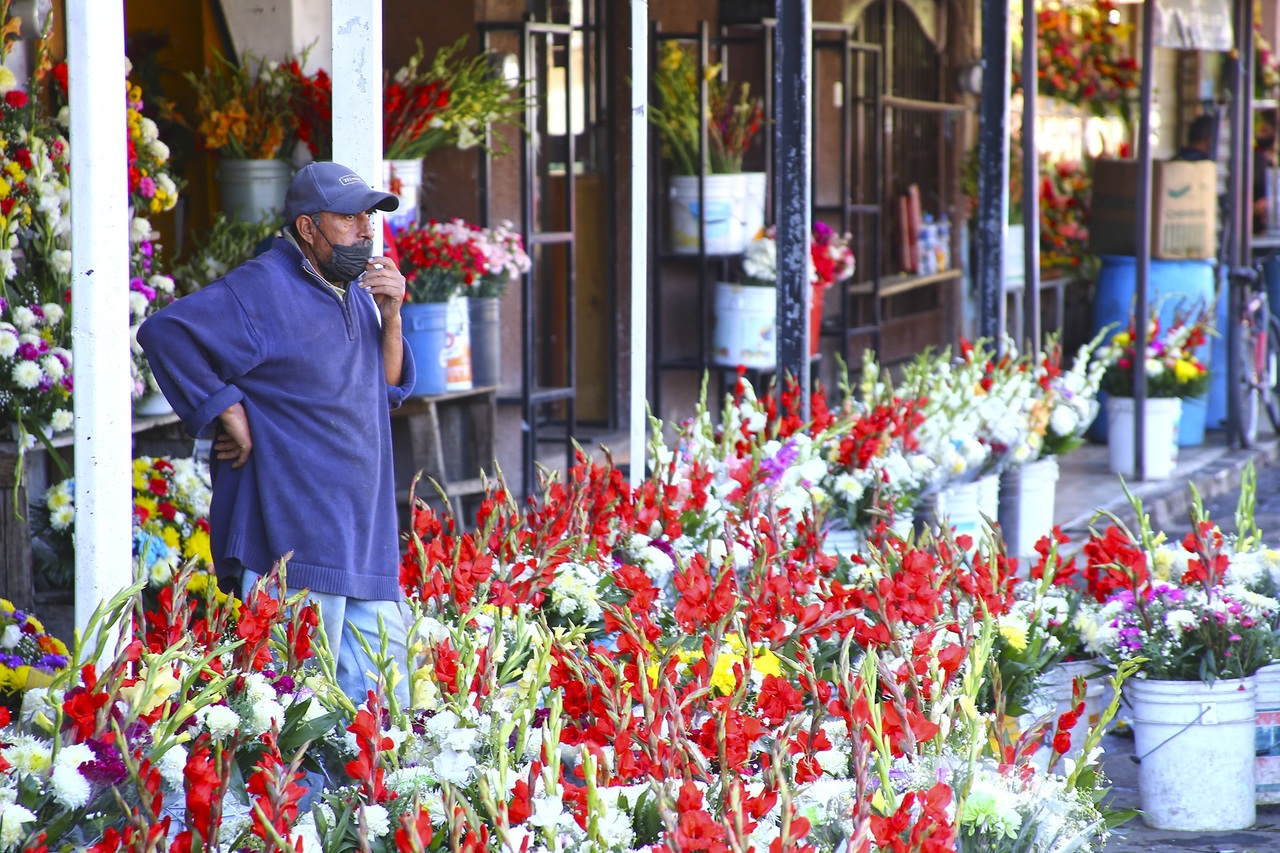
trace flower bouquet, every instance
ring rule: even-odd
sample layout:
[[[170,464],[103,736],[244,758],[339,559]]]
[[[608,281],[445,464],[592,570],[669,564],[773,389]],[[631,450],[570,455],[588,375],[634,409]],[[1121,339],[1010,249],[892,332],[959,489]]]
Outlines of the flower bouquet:
[[[245,53],[240,64],[234,64],[220,54],[215,54],[214,66],[205,68],[201,76],[188,71],[183,75],[195,90],[200,120],[195,129],[204,147],[229,160],[272,159],[287,156],[286,142],[298,124],[292,106],[295,84],[288,70],[279,64],[258,59]]]
[[[135,569],[150,580],[151,586],[162,587],[171,580],[178,566],[187,561],[193,561],[195,570],[206,572],[212,570],[208,519],[211,485],[207,466],[190,458],[144,457],[133,460],[133,508]]]
[[[302,69],[306,62],[306,53],[302,57],[288,59],[282,66],[293,82],[291,105],[296,118],[298,138],[307,146],[313,158],[320,160],[332,160],[332,80],[324,69],[318,69],[312,74],[308,74]]]
[[[71,428],[73,421],[70,404],[72,390],[71,353],[57,343],[65,337],[64,323],[67,314],[55,303],[40,305],[11,305],[0,298],[0,419],[12,425],[25,447],[33,446],[36,434],[44,436]]]
[[[178,201],[178,186],[170,171],[168,146],[159,139],[159,131],[155,121],[143,114],[144,105],[141,86],[126,81],[127,100],[128,152],[128,173],[130,205],[140,215],[156,215],[172,209]]]
[[[700,83],[696,62],[689,51],[674,41],[665,41],[653,77],[658,96],[650,106],[650,116],[662,139],[662,153],[673,165],[675,174],[683,176],[698,175],[700,162],[704,156],[711,174],[736,174],[742,172],[742,161],[764,122],[762,101],[750,97],[749,83],[742,83],[734,100],[734,85],[720,81],[720,64],[706,67],[704,79],[708,88],[707,133],[709,144],[705,155],[700,152]]]
[[[1105,330],[1082,347],[1073,359],[1071,368],[1063,372],[1061,343],[1057,335],[1052,336],[1044,352],[1040,353],[1035,371],[1035,378],[1047,415],[1042,427],[1043,435],[1037,459],[1064,455],[1082,444],[1085,432],[1096,417],[1099,410],[1098,395],[1108,362],[1098,354],[1105,334]]]
[[[1098,116],[1112,114],[1125,115],[1128,105],[1137,90],[1140,77],[1136,60],[1128,54],[1126,46],[1132,30],[1132,24],[1122,23],[1116,4],[1108,0],[1087,5],[1056,3],[1047,4],[1037,12],[1037,90],[1039,94],[1081,106]],[[1015,93],[1024,88],[1020,73],[1021,62],[1015,56],[1013,82]]]
[[[0,599],[0,715],[7,708],[15,710],[20,707],[22,694],[29,689],[43,686],[68,665],[68,651],[62,642],[48,633],[40,621],[32,614],[16,607],[8,600]],[[3,821],[0,819],[0,838],[3,838]],[[0,807],[0,818],[4,808]]]
[[[131,277],[129,286],[132,394],[135,401],[148,395],[161,393],[144,352],[137,342],[137,332],[143,321],[176,299],[174,278],[158,272],[158,260],[160,244],[153,239],[158,235],[151,233],[145,238],[135,243],[131,255]]]
[[[450,147],[466,150],[478,146],[494,153],[505,151],[505,141],[499,137],[496,147],[486,134],[491,124],[518,121],[527,104],[509,82],[493,72],[485,56],[478,54],[467,59],[463,54],[466,37],[438,51],[429,65],[424,65],[425,52],[420,40],[417,50],[405,65],[389,76],[384,86],[384,160],[420,160],[433,150]]]
[[[484,273],[472,283],[468,295],[483,298],[503,296],[511,280],[529,271],[531,264],[531,259],[524,249],[522,235],[514,230],[511,221],[505,221],[493,228],[480,228],[472,226],[474,234],[473,243],[483,257]]]
[[[1153,311],[1148,323],[1147,348],[1140,358],[1136,350],[1136,327],[1132,318],[1128,329],[1115,335],[1109,344],[1099,352],[1108,365],[1102,379],[1102,390],[1114,397],[1131,397],[1133,393],[1133,378],[1135,366],[1142,363],[1147,379],[1147,394],[1148,398],[1199,397],[1209,388],[1209,370],[1195,355],[1195,350],[1206,343],[1214,323],[1208,307],[1200,306],[1190,312],[1176,314],[1167,328],[1163,328],[1157,312]]]
[[[415,230],[409,231],[395,238],[395,246],[401,261],[401,270],[406,277],[409,301],[415,303],[441,303],[479,284],[490,269],[490,256],[485,254],[476,240],[476,231],[460,218],[446,222],[432,220]]]

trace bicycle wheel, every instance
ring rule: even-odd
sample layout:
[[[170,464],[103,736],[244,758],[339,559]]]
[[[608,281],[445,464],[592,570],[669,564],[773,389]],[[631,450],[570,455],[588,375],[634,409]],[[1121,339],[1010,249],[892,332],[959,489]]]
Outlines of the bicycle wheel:
[[[1231,399],[1238,417],[1239,430],[1237,438],[1242,448],[1252,447],[1256,441],[1261,397],[1262,378],[1260,368],[1258,331],[1252,322],[1244,322],[1240,327],[1233,359],[1237,367],[1237,377],[1234,386],[1230,388]]]
[[[1263,394],[1264,405],[1275,433],[1280,434],[1280,318],[1268,314],[1268,335],[1264,366],[1265,368]]]

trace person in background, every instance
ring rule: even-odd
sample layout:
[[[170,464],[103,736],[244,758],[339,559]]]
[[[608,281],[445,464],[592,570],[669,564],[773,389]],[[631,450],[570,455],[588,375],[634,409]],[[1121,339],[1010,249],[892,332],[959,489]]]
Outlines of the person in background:
[[[1268,230],[1273,224],[1267,222],[1267,191],[1268,169],[1276,167],[1276,122],[1274,116],[1269,114],[1261,114],[1258,119],[1255,129],[1255,143],[1253,165],[1252,196],[1253,206],[1253,234],[1259,234]]]
[[[1212,147],[1215,128],[1213,116],[1207,115],[1200,115],[1195,118],[1189,127],[1186,145],[1181,148],[1174,159],[1181,161],[1190,161],[1195,162],[1212,160]]]
[[[210,521],[213,558],[221,587],[244,595],[288,553],[286,580],[290,591],[304,589],[320,604],[323,632],[336,661],[339,687],[358,705],[376,683],[373,663],[363,652],[356,630],[377,650],[381,619],[400,678],[393,689],[403,708],[409,705],[407,635],[399,576],[398,524],[389,413],[412,391],[416,370],[402,334],[400,311],[406,281],[389,256],[371,256],[378,212],[397,209],[397,196],[374,189],[351,169],[332,162],[315,162],[299,170],[289,186],[284,205],[285,226],[268,251],[152,316],[139,328],[138,339],[152,365],[157,382],[193,437],[213,437]]]

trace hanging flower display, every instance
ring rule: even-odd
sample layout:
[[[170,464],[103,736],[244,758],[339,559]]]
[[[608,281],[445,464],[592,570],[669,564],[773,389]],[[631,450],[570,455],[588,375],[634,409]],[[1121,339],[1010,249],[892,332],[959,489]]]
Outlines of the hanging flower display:
[[[1083,107],[1095,115],[1124,115],[1126,106],[1138,89],[1140,77],[1137,61],[1127,53],[1127,43],[1133,26],[1121,22],[1121,15],[1114,2],[1106,0],[1083,4],[1046,0],[1037,13],[1037,41],[1038,93],[1068,103]],[[1019,93],[1023,90],[1020,59],[1014,56],[1013,89]]]

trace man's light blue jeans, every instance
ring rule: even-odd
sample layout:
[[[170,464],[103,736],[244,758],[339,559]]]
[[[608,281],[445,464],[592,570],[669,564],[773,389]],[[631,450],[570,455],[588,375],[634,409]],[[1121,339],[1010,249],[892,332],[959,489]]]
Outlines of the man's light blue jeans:
[[[375,654],[379,653],[380,641],[378,618],[381,614],[387,635],[388,653],[395,663],[400,677],[393,691],[402,709],[409,709],[409,679],[407,640],[407,610],[403,601],[363,600],[337,595],[309,592],[305,600],[319,604],[322,628],[335,661],[338,686],[358,706],[366,702],[368,691],[376,688],[377,668],[362,647],[356,633],[362,634]],[[241,597],[246,598],[260,577],[258,573],[244,568],[241,583]]]

